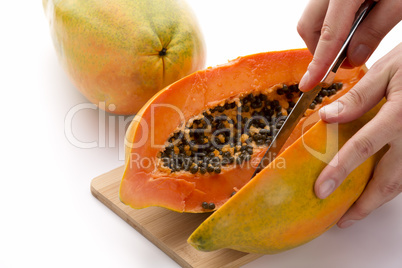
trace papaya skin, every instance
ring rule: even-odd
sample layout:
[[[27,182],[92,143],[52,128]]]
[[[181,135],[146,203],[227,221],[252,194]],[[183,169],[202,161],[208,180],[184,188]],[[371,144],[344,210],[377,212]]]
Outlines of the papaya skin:
[[[213,202],[218,210],[228,200],[234,188],[240,189],[248,182],[264,150],[256,154],[252,159],[253,165],[238,166],[227,169],[223,168],[220,174],[209,174],[203,175],[180,172],[169,174],[162,173],[153,165],[137,165],[141,160],[148,161],[154,160],[169,136],[179,125],[208,108],[214,107],[218,103],[239,94],[254,92],[272,87],[278,84],[295,84],[300,80],[312,58],[311,54],[305,49],[263,53],[241,57],[222,65],[197,72],[182,79],[167,87],[154,96],[140,111],[131,123],[126,133],[126,158],[124,175],[121,182],[119,195],[122,202],[136,209],[152,206],[161,206],[175,211],[196,213],[207,212],[200,206],[203,201]],[[331,101],[339,97],[353,87],[366,71],[364,67],[340,71],[335,82],[341,81],[344,87],[335,95],[331,96]],[[303,119],[293,133],[285,145],[286,147],[293,143],[302,133],[301,127],[305,119]],[[323,105],[327,104],[328,100],[324,100]],[[176,107],[180,113],[171,107]]]
[[[229,248],[250,253],[273,254],[299,246],[319,236],[335,224],[361,194],[370,178],[376,163],[384,152],[383,150],[368,159],[351,173],[333,194],[323,200],[316,197],[314,193],[314,184],[317,177],[343,144],[366,123],[373,118],[382,105],[382,102],[358,120],[345,124],[339,124],[338,136],[335,129],[327,127],[326,123],[320,121],[289,147],[280,156],[286,160],[286,169],[275,168],[275,160],[255,177],[225,204],[198,227],[189,238],[188,242],[198,250],[209,251],[225,248]],[[311,147],[320,152],[331,152],[320,158],[316,158],[306,149],[306,145]],[[335,135],[330,138],[326,135],[328,131],[333,131]],[[339,136],[339,147],[335,146]],[[319,141],[327,140],[327,144]]]
[[[86,1],[72,0],[43,0],[43,5],[48,18],[55,49],[61,63],[73,83],[89,101],[97,105],[102,102],[108,112],[119,114],[134,114],[158,91],[177,80],[204,67],[206,55],[205,43],[194,15],[184,0],[112,0],[90,0]]]

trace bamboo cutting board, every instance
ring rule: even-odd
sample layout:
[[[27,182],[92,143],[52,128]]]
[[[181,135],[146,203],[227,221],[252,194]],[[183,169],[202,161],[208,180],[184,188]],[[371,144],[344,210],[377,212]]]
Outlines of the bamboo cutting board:
[[[238,267],[259,258],[262,255],[245,253],[228,249],[223,249],[212,252],[199,252],[187,243],[187,239],[197,226],[209,216],[209,214],[199,214],[179,213],[158,207],[154,207],[138,210],[133,209],[120,202],[118,195],[118,191],[124,168],[123,166],[93,179],[91,185],[91,191],[94,196],[138,231],[183,267],[209,268]]]

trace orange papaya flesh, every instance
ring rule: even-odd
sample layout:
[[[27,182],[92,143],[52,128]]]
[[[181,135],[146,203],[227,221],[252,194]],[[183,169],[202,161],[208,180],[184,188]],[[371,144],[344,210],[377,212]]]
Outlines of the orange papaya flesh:
[[[125,170],[120,187],[120,198],[122,202],[134,208],[144,208],[150,206],[159,206],[181,212],[206,212],[219,209],[230,198],[232,193],[237,191],[247,184],[266,148],[262,147],[256,148],[247,165],[234,165],[222,166],[220,173],[193,173],[183,170],[174,172],[161,168],[160,161],[160,156],[166,149],[167,142],[174,132],[181,128],[187,123],[209,109],[213,109],[218,106],[243,97],[251,93],[257,95],[264,92],[269,100],[278,99],[282,104],[284,96],[277,95],[277,90],[285,85],[297,85],[312,58],[311,54],[305,49],[263,53],[240,57],[226,64],[194,73],[178,81],[156,94],[140,111],[130,124],[126,136],[126,155]],[[365,67],[357,68],[339,71],[335,83],[341,82],[343,86],[336,94],[322,99],[322,103],[317,105],[316,109],[338,98],[350,89],[365,73]],[[284,146],[286,148],[299,138],[303,131],[308,130],[304,123],[314,110],[309,110],[296,128]],[[203,207],[204,203],[213,204],[213,207]]]
[[[273,254],[299,246],[317,237],[333,226],[355,201],[359,197],[370,177],[376,163],[384,152],[385,148],[356,168],[330,196],[323,200],[316,197],[313,190],[315,181],[319,174],[344,143],[377,113],[382,104],[382,102],[362,117],[350,123],[333,126],[320,121],[311,128],[300,138],[290,146],[217,211],[204,221],[189,237],[188,242],[197,249],[204,251],[210,251],[222,248],[229,248],[250,253]],[[278,161],[286,162],[286,167],[282,168],[278,165]],[[313,149],[317,154],[312,154],[309,148]]]

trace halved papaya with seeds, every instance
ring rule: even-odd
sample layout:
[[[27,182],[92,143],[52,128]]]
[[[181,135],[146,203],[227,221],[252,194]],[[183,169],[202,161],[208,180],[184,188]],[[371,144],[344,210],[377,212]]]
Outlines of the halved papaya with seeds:
[[[263,53],[240,57],[226,64],[200,71],[176,82],[158,93],[145,105],[134,119],[127,132],[126,166],[120,188],[120,200],[134,208],[142,208],[150,206],[161,206],[175,211],[196,213],[217,210],[248,182],[276,132],[292,107],[301,94],[297,85],[312,58],[311,54],[305,49]],[[352,88],[367,71],[364,67],[350,69],[340,69],[333,84],[321,92],[287,141],[282,151],[299,138],[309,127],[303,127],[305,121],[314,111],[338,98]]]

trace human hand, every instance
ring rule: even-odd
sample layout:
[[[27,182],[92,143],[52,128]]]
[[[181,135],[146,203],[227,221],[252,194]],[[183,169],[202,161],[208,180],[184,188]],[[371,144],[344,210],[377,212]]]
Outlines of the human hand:
[[[320,82],[343,44],[351,28],[356,13],[364,0],[310,0],[298,24],[297,29],[310,51],[314,56],[310,64],[306,73],[301,80],[298,88],[302,91],[306,91],[310,90]],[[379,0],[376,5],[364,21],[360,24],[353,37],[348,47],[347,56],[344,66],[359,66],[364,64],[386,34],[397,24],[402,20],[402,0]]]
[[[377,208],[397,196],[402,190],[402,43],[374,64],[362,79],[347,93],[336,101],[320,109],[320,118],[329,123],[346,123],[358,118],[375,106],[385,96],[387,100],[376,116],[361,129],[349,140],[345,144],[318,177],[315,184],[315,192],[319,198],[324,199],[334,191],[348,175],[352,171],[369,157],[374,154],[387,144],[390,146],[376,167],[372,177],[363,193],[347,212],[338,222],[338,226],[342,228],[350,226],[353,222],[364,218]]]

